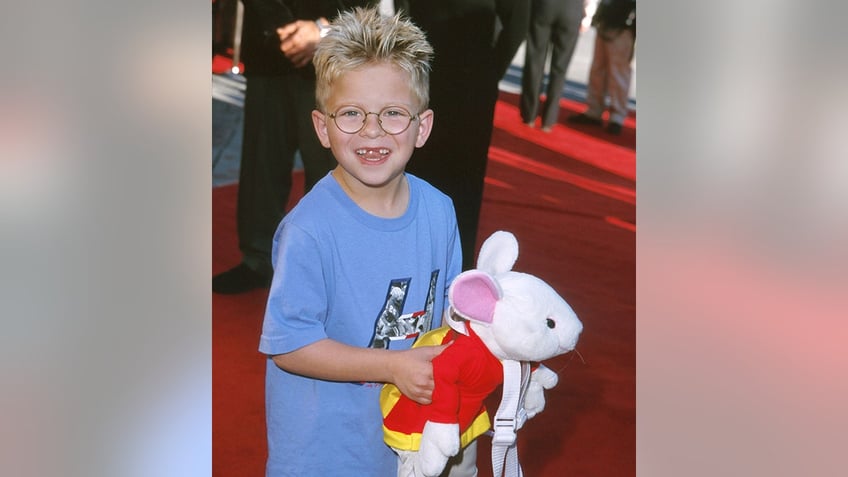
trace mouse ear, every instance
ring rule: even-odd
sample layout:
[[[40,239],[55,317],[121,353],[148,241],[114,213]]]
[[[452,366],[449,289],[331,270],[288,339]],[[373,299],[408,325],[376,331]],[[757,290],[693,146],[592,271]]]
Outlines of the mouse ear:
[[[493,322],[494,312],[496,303],[502,296],[502,292],[499,286],[492,276],[487,273],[477,270],[469,270],[458,275],[451,284],[448,294],[450,305],[457,314],[465,319],[487,325]]]
[[[505,231],[496,231],[485,240],[478,255],[477,268],[494,275],[498,275],[511,270],[517,259],[518,255],[518,241],[512,233]]]

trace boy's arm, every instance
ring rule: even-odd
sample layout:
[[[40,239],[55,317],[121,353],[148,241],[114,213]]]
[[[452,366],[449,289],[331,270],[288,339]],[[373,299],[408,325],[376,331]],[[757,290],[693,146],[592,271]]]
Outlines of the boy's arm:
[[[420,347],[402,351],[384,350],[351,346],[329,339],[322,339],[291,352],[272,356],[273,360],[278,367],[292,373],[314,378],[335,381],[358,382],[379,382],[395,384],[403,394],[416,402],[427,405],[431,402],[434,385],[432,359],[439,355],[448,345]]]

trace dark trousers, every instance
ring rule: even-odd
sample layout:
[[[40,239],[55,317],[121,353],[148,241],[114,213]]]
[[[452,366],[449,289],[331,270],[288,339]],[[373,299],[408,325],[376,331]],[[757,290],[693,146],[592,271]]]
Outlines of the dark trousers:
[[[311,112],[315,107],[314,93],[315,82],[295,74],[278,76],[247,76],[246,82],[243,137],[237,211],[237,223],[239,246],[243,256],[242,262],[253,270],[271,275],[271,246],[274,233],[285,212],[292,185],[292,172],[296,150],[300,150],[305,170],[305,187],[307,191],[336,164],[329,150],[324,148],[319,142],[312,123]]]
[[[469,70],[458,74],[442,74],[437,71],[431,78],[431,107],[435,113],[433,129],[425,146],[415,151],[407,167],[409,172],[424,179],[452,198],[456,212],[463,257],[463,271],[474,267],[475,261],[477,232],[482,202],[489,147],[492,135],[495,104],[497,100],[497,79],[493,73],[489,74]]]
[[[549,50],[551,55],[550,69],[546,91],[546,100],[541,112],[543,127],[549,127],[558,121],[559,103],[566,77],[567,69],[572,58],[579,34],[580,23],[585,15],[583,0],[533,0],[530,26],[526,43],[525,60],[522,76],[522,89],[520,101],[521,118],[525,122],[534,122],[539,113],[540,92],[544,78],[545,63]]]

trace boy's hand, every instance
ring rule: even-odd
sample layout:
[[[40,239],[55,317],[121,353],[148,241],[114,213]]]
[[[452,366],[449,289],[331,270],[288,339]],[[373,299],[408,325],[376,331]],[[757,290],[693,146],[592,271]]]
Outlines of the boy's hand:
[[[398,353],[396,359],[392,360],[390,365],[393,382],[402,393],[417,403],[425,405],[431,403],[435,384],[432,365],[431,361],[451,344],[436,346],[424,346],[404,351]]]
[[[306,65],[311,61],[320,40],[320,32],[318,27],[314,21],[302,20],[298,20],[275,30],[280,38],[280,49],[291,62],[298,68]]]

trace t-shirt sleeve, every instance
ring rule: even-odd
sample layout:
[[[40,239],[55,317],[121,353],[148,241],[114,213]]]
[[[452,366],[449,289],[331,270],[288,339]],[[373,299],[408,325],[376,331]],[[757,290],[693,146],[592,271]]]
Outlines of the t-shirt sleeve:
[[[281,354],[293,351],[327,337],[325,327],[328,305],[328,300],[319,244],[315,238],[296,225],[288,223],[281,226],[275,237],[274,274],[265,313],[259,351],[269,355]]]
[[[444,248],[439,250],[444,250],[444,261],[439,267],[443,267],[444,277],[443,287],[441,290],[443,307],[440,313],[435,313],[433,326],[438,327],[445,324],[444,315],[448,310],[448,294],[449,288],[455,277],[461,273],[462,269],[462,252],[455,210],[451,199],[446,196],[441,196],[440,200],[433,200],[434,203],[438,203],[441,207],[440,221],[436,223],[436,227],[442,231],[444,239]]]

